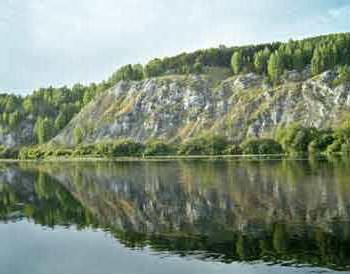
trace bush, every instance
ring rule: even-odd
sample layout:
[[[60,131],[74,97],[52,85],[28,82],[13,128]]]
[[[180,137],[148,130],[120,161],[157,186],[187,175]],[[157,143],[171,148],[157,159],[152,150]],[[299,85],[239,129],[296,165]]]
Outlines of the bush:
[[[183,155],[217,155],[224,154],[225,149],[227,148],[228,142],[226,138],[222,136],[216,135],[207,135],[205,136],[199,137],[191,139],[181,144],[178,151],[178,154]]]
[[[338,77],[333,81],[333,85],[336,86],[343,84],[347,82],[350,82],[350,66],[346,65],[338,68]]]
[[[343,144],[341,147],[341,152],[345,154],[350,155],[350,144]]]
[[[110,154],[109,155],[114,157],[129,156],[140,156],[144,150],[144,146],[140,143],[130,140],[125,139],[127,140],[121,140],[108,144],[107,142],[107,148],[105,147]],[[102,152],[104,151],[99,151]]]
[[[314,140],[310,143],[308,149],[309,153],[321,153],[326,151],[329,146],[333,144],[334,140],[335,140],[333,135],[331,131],[321,131],[319,136]]]
[[[254,155],[273,154],[283,154],[284,152],[282,147],[279,143],[272,139],[253,139],[245,142],[242,145],[243,154],[250,155]]]
[[[17,159],[19,154],[19,150],[16,148],[9,148],[2,146],[0,146],[0,159]]]
[[[83,145],[85,146],[80,145],[75,148],[72,154],[73,158],[74,157],[91,156],[97,154],[98,150],[97,151],[96,145]]]
[[[131,140],[121,140],[113,142],[103,142],[103,143],[79,146],[73,151],[72,155],[75,157],[93,156],[94,157],[110,157],[133,156],[139,156],[142,154],[144,147],[141,143],[135,142]]]
[[[342,143],[337,140],[335,141],[330,145],[328,146],[326,151],[328,154],[337,153],[341,151],[342,147]]]
[[[19,159],[24,160],[36,160],[43,159],[45,155],[45,150],[39,147],[23,147],[19,152]]]
[[[58,157],[69,157],[73,155],[73,151],[71,149],[67,149],[61,148],[62,149],[58,149],[53,152],[53,156]],[[46,154],[45,156],[47,156]]]
[[[157,141],[153,141],[147,142],[145,146],[144,155],[148,156],[165,155],[172,155],[176,153],[176,148],[162,141],[158,140]]]
[[[320,132],[315,128],[311,127],[311,128],[304,127],[300,125],[294,125],[284,128],[280,128],[277,133],[277,141],[282,144],[284,150],[289,152],[296,153],[307,153],[310,143],[315,140],[320,136]]]
[[[235,144],[230,146],[226,149],[225,148],[224,154],[227,155],[241,155],[242,153],[242,148],[238,145]]]

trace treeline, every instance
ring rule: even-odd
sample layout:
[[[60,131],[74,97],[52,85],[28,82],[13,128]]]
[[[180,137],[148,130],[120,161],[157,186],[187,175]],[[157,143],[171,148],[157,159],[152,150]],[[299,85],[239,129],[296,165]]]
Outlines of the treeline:
[[[79,84],[74,85],[72,88],[65,87],[57,88],[50,87],[40,89],[25,97],[7,94],[0,94],[0,130],[4,133],[16,130],[20,124],[34,124],[34,129],[32,139],[32,143],[37,144],[42,144],[49,140],[68,124],[71,119],[80,111],[82,107],[89,103],[98,93],[102,92],[111,86],[111,83],[103,82],[100,84],[93,84],[86,86]]]
[[[128,65],[123,67],[116,71],[108,81],[113,83],[123,80],[140,80],[146,78],[175,74],[201,73],[205,67],[219,67],[232,68],[233,74],[247,73],[252,72],[268,76],[270,82],[278,82],[286,71],[294,70],[301,71],[309,67],[313,76],[327,70],[332,69],[337,66],[345,66],[350,65],[350,33],[342,33],[316,37],[297,41],[290,40],[286,43],[275,43],[237,47],[223,47],[201,50],[191,53],[184,53],[173,57],[161,59],[156,58],[147,63],[144,67],[141,65]]]

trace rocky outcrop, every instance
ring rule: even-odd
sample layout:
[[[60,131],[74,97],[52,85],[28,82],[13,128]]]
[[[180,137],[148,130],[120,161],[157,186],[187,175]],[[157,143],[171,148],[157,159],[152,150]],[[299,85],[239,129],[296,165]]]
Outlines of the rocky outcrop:
[[[111,139],[128,138],[143,142],[155,138],[177,141],[183,140],[207,132],[213,132],[222,134],[237,142],[249,136],[270,136],[278,126],[284,126],[296,121],[306,126],[329,127],[339,118],[339,114],[350,106],[350,84],[345,84],[332,88],[332,80],[336,77],[336,73],[332,71],[326,72],[319,76],[310,78],[310,71],[301,72],[293,71],[285,74],[285,79],[282,85],[275,87],[266,85],[263,77],[252,73],[233,77],[217,82],[207,75],[171,76],[149,79],[139,82],[123,81],[104,93],[82,110],[58,136],[54,138],[54,142],[67,145],[74,145],[74,129],[78,127],[82,130],[84,143],[93,143]]]

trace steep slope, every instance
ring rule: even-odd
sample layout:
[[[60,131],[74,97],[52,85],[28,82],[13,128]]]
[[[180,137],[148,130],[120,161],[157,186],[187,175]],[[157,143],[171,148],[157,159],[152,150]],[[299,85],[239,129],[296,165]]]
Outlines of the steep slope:
[[[347,110],[350,105],[350,84],[346,83],[334,87],[332,83],[337,76],[336,72],[328,71],[311,79],[309,69],[300,73],[293,71],[286,73],[283,84],[273,87],[266,85],[263,77],[252,73],[228,78],[224,80],[216,81],[209,75],[169,76],[137,81],[122,81],[112,88],[98,97],[78,114],[58,136],[54,138],[53,142],[66,145],[75,145],[74,134],[77,127],[83,136],[83,143],[94,143],[109,139],[128,138],[143,142],[155,138],[177,141],[183,140],[207,132],[223,134],[233,140],[239,141],[248,136],[271,136],[278,126],[284,126],[296,121],[306,126],[326,127],[331,126],[338,120],[341,114]]]

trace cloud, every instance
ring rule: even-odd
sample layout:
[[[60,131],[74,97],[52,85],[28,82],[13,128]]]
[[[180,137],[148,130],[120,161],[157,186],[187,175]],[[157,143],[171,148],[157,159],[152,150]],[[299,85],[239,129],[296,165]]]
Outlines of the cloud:
[[[215,46],[222,44],[231,45],[264,42],[274,40],[283,40],[345,29],[348,27],[349,10],[348,6],[331,4],[328,0],[311,1],[297,0],[190,0],[163,1],[159,0],[82,0],[78,1],[64,0],[1,0],[0,5],[0,90],[29,90],[42,86],[68,84],[79,82],[99,81],[105,78],[119,66],[128,63],[145,62],[154,57],[170,55],[186,51]]]

